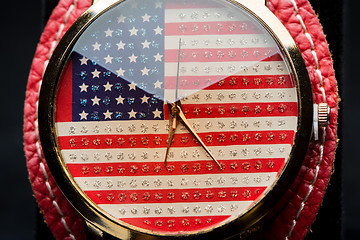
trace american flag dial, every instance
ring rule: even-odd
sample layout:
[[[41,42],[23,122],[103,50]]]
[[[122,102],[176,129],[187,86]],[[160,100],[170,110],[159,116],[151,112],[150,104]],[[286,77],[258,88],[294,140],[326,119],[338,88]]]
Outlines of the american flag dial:
[[[191,234],[209,230],[230,222],[240,217],[261,200],[277,182],[289,159],[298,125],[298,94],[294,78],[282,49],[258,20],[243,9],[226,1],[204,0],[182,1],[165,0],[153,1],[127,0],[113,7],[94,20],[77,40],[67,61],[58,86],[55,103],[55,131],[59,152],[69,172],[81,190],[103,211],[124,225],[133,227],[140,231],[164,235]],[[167,147],[170,114],[168,104],[179,100],[187,121],[216,159],[220,166],[215,163],[181,121],[177,125],[168,153],[166,164],[164,164]]]

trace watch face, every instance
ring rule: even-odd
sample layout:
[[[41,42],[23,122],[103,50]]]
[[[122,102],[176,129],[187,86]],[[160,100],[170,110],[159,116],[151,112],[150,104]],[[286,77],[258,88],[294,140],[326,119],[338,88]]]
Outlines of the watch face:
[[[85,198],[77,201],[88,201],[96,204],[98,210],[122,226],[142,232],[161,235],[198,234],[227,224],[244,216],[266,196],[277,183],[289,161],[299,123],[299,102],[297,81],[285,53],[271,32],[242,6],[229,1],[202,0],[184,1],[142,1],[128,0],[115,5],[92,20],[77,37],[68,54],[60,78],[57,83],[53,109],[53,129],[56,150],[68,176],[84,194]],[[171,106],[177,106],[177,111],[171,112]]]

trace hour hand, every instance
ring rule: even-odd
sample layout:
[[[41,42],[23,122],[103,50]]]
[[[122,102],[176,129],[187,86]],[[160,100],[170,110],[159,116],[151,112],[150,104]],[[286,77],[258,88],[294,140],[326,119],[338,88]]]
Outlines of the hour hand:
[[[169,152],[170,147],[174,136],[177,125],[178,120],[177,117],[178,117],[177,112],[176,104],[172,103],[168,103],[169,111],[169,131],[168,136],[166,153],[165,155],[164,166],[166,166]]]

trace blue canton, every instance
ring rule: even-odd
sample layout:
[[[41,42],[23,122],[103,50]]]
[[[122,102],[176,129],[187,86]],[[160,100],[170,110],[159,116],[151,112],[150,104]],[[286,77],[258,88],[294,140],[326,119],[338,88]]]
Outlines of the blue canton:
[[[123,7],[121,12],[114,8],[91,24],[77,42],[70,57],[72,61],[72,100],[72,121],[96,121],[119,120],[142,120],[147,119],[151,120],[164,119],[164,30],[164,7],[159,2],[147,1],[134,5],[134,1],[120,3]]]

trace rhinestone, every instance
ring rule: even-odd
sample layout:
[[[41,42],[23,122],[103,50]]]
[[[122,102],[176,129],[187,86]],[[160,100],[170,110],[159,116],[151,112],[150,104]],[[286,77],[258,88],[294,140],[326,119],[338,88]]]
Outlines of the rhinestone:
[[[124,193],[120,193],[118,196],[119,201],[122,202],[126,200],[126,195]]]
[[[156,187],[160,187],[162,185],[162,181],[160,179],[156,179],[154,182],[154,184]]]
[[[245,176],[242,180],[243,183],[248,184],[249,184],[250,180],[251,179],[247,176]]]
[[[134,193],[130,194],[130,199],[133,201],[137,201],[138,200],[138,196],[137,193]]]
[[[130,182],[130,186],[133,188],[136,188],[137,187],[137,183],[136,179],[132,179]]]
[[[189,197],[190,196],[188,192],[182,192],[181,196],[183,200],[187,200]]]
[[[226,209],[227,208],[222,205],[220,205],[217,209],[219,213],[224,212]]]
[[[155,210],[156,215],[157,214],[161,214],[162,213],[162,209],[159,207],[158,206]]]
[[[230,209],[232,212],[237,210],[238,209],[238,205],[232,204],[230,207]]]
[[[174,182],[174,180],[172,179],[168,179],[167,182],[168,186],[170,186],[170,187],[175,185]]]
[[[150,208],[146,207],[143,208],[143,213],[145,214],[149,214],[150,212]]]
[[[197,178],[195,178],[193,182],[195,186],[201,185],[199,184],[201,183],[200,180]]]
[[[262,162],[258,160],[258,162],[257,160],[254,166],[254,168],[258,170],[262,169]]]
[[[142,185],[142,186],[147,187],[151,184],[150,183],[149,180],[143,180]]]
[[[117,186],[121,188],[125,186],[126,185],[125,181],[121,180],[117,181]]]
[[[241,152],[244,156],[248,156],[249,152],[249,149],[247,148],[245,148],[241,150]]]
[[[202,194],[198,191],[196,191],[193,196],[195,200],[199,200],[200,199]]]
[[[261,176],[258,176],[254,178],[254,181],[259,184],[260,183],[262,179],[261,180]]]
[[[151,196],[150,193],[146,192],[142,195],[144,196],[141,198],[146,201],[150,200]],[[144,214],[145,212],[145,206],[144,208]],[[150,212],[150,209],[149,210]]]
[[[245,190],[243,193],[243,197],[246,198],[250,198],[251,197],[251,193],[250,190]]]
[[[155,196],[155,199],[159,201],[163,198],[163,194],[161,193],[155,193],[154,198]]]
[[[188,219],[183,219],[182,222],[181,222],[184,227],[188,227],[190,224]]]
[[[235,177],[231,177],[230,179],[232,183],[233,184],[237,184],[238,180],[239,179]]]
[[[257,157],[261,152],[261,148],[258,148],[254,149],[254,153]]]
[[[207,189],[205,197],[208,199],[212,199],[214,197],[214,193],[212,191],[208,190]]]
[[[209,205],[205,207],[205,211],[208,213],[211,213],[213,211],[213,207],[210,205]]]
[[[226,181],[224,177],[221,177],[217,180],[218,184],[223,185],[224,185]]]
[[[195,206],[193,210],[194,213],[200,213],[201,211],[201,207],[199,206]]]
[[[190,210],[189,207],[185,206],[182,211],[182,212],[187,213],[189,213]]]

